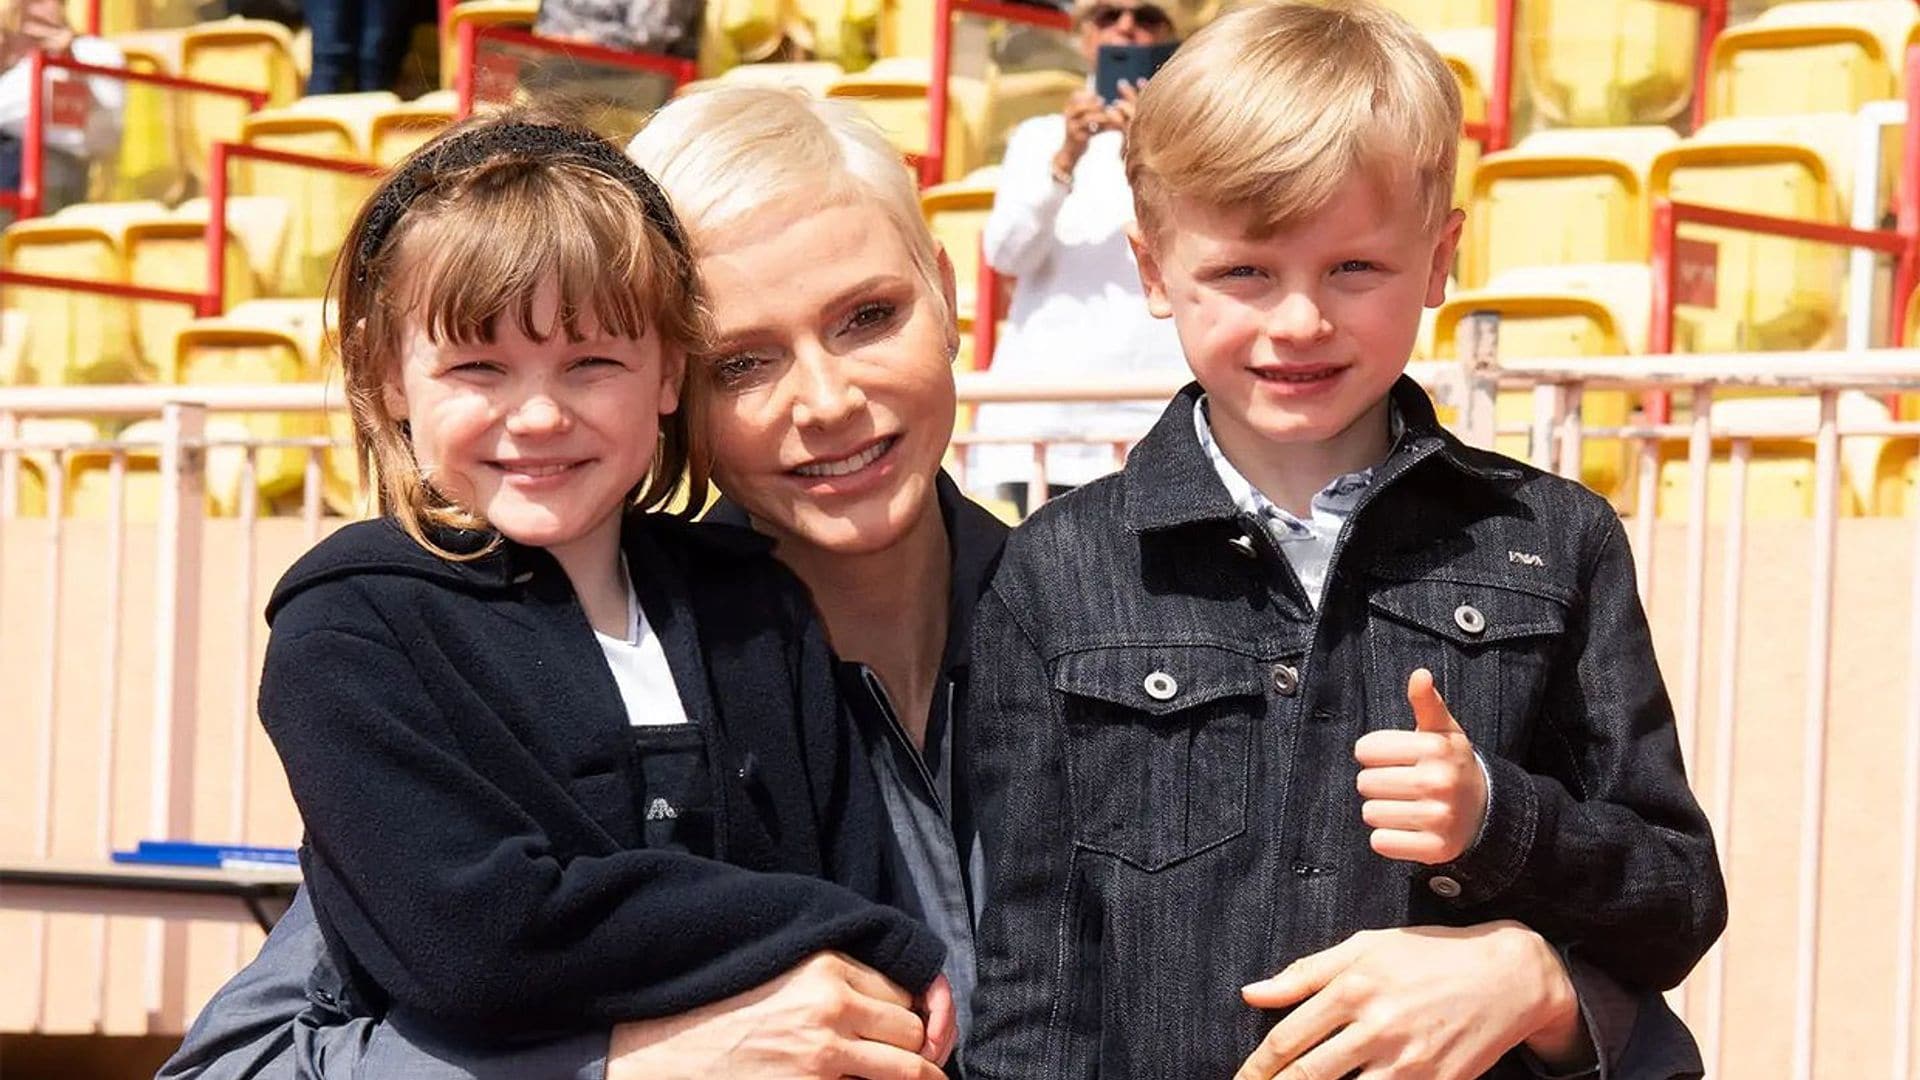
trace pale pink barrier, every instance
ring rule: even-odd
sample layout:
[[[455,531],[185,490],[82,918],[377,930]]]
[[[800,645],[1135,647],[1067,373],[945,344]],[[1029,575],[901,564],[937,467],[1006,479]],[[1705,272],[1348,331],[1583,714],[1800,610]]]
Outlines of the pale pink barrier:
[[[1858,491],[1866,469],[1873,499],[1920,490],[1920,424],[1892,421],[1879,396],[1920,392],[1920,351],[1415,365],[1449,423],[1473,443],[1511,446],[1543,467],[1578,476],[1590,448],[1616,445],[1627,468],[1613,497],[1634,511],[1627,522],[1692,777],[1714,823],[1733,896],[1730,934],[1672,998],[1700,1036],[1714,1076],[1915,1076],[1916,895],[1920,874],[1920,495],[1873,517]],[[0,864],[94,860],[143,836],[290,844],[299,834],[281,776],[252,715],[265,590],[290,560],[339,520],[323,504],[324,439],[264,439],[232,427],[234,415],[314,414],[337,404],[320,386],[0,389],[0,687],[0,744],[16,747],[0,797]],[[0,993],[0,1031],[175,1032],[259,939],[241,910],[222,923],[78,913],[80,907],[1,901],[0,953],[26,961]],[[1166,400],[1180,379],[1069,386],[961,376],[961,403]],[[1582,422],[1586,394],[1670,392],[1692,415],[1679,421],[1605,427]],[[68,465],[89,451],[107,454],[105,508],[80,517],[20,512],[36,475],[44,506],[69,501]],[[250,484],[260,455],[289,450],[308,455],[303,489],[271,517]],[[1117,464],[1139,432],[1091,431],[1070,438],[957,434],[956,449],[994,441],[1035,444],[1035,491],[1044,490],[1044,447],[1070,441],[1111,446]],[[139,441],[42,433],[36,420],[162,419]],[[220,518],[205,511],[210,475],[229,485],[237,468],[241,495]],[[1803,404],[1754,416],[1752,391],[1794,391]],[[1781,461],[1803,484],[1781,488]],[[1783,489],[1805,507],[1780,513]],[[1498,405],[1530,394],[1520,414]],[[158,484],[158,503],[134,514]]]

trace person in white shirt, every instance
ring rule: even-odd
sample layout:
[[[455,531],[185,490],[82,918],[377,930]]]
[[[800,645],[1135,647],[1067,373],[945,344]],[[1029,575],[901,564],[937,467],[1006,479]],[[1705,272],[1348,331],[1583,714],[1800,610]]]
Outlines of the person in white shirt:
[[[55,57],[68,55],[83,63],[104,67],[125,67],[125,56],[117,46],[99,38],[77,34],[69,24],[62,0],[0,0],[0,192],[20,189],[27,112],[31,90],[29,55],[36,47]],[[120,143],[126,83],[112,78],[76,76],[64,70],[49,69],[47,77],[41,211],[45,214],[88,197],[89,162],[115,153]]]
[[[1111,106],[1089,89],[1075,93],[1061,113],[1022,122],[1009,139],[993,210],[983,235],[983,255],[998,273],[1017,278],[1005,335],[995,351],[991,371],[1009,377],[1094,382],[1117,375],[1185,372],[1171,324],[1149,315],[1125,233],[1134,208],[1121,161],[1121,149],[1132,112],[1133,90],[1128,86]],[[1157,405],[1128,403],[1093,406],[999,405],[982,407],[975,429],[984,433],[1042,433],[1064,437],[1113,436],[1112,440],[1053,446],[1046,457],[1049,496],[1102,475],[1118,465],[1112,444],[1143,434],[1158,414]],[[1165,8],[1142,0],[1080,0],[1073,10],[1078,46],[1091,68],[1101,45],[1145,45],[1172,39],[1176,26]],[[968,486],[1013,501],[1023,509],[1034,456],[1026,445],[981,445],[972,452]]]

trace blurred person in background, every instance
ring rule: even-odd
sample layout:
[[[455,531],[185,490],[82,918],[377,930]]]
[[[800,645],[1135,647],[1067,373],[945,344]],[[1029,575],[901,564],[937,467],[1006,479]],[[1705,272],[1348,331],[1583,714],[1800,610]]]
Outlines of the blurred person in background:
[[[21,187],[28,104],[32,91],[28,55],[35,49],[95,66],[125,67],[124,53],[109,41],[75,32],[61,0],[0,0],[0,191],[15,192]],[[87,198],[90,162],[114,155],[120,143],[126,83],[112,78],[79,76],[49,68],[44,106],[45,128],[40,210],[45,214]]]
[[[304,0],[302,7],[312,38],[312,64],[306,88],[308,95],[392,90],[409,43],[409,34],[417,8],[408,0]]]
[[[1125,231],[1134,214],[1120,151],[1133,113],[1133,88],[1109,105],[1090,86],[1070,97],[1061,113],[1027,120],[1010,137],[994,205],[984,233],[984,256],[998,273],[1017,278],[1006,331],[993,356],[992,371],[1010,377],[1092,385],[1115,376],[1186,373],[1172,326],[1149,315]],[[1038,433],[1056,435],[1139,435],[1159,415],[1156,403],[1097,405],[997,405],[981,407],[976,427],[982,433]],[[1176,27],[1168,8],[1143,0],[1081,0],[1072,8],[1076,43],[1091,72],[1102,45],[1150,45],[1174,39]],[[1027,510],[1032,451],[1019,446],[979,446],[973,451],[969,484]],[[1054,445],[1046,458],[1049,496],[1107,473],[1117,465],[1110,442]]]

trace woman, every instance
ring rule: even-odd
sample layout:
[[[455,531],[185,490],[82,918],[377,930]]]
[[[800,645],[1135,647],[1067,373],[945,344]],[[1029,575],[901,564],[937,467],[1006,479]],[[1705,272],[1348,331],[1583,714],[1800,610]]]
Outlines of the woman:
[[[971,980],[971,923],[980,877],[964,768],[954,767],[955,732],[972,679],[962,646],[973,606],[989,579],[1005,529],[955,490],[939,468],[954,421],[952,271],[920,222],[913,187],[879,134],[841,106],[775,90],[734,87],[671,103],[634,142],[630,153],[663,184],[690,230],[718,325],[720,347],[688,381],[704,412],[715,480],[729,498],[709,516],[751,523],[810,587],[843,670],[922,910],[957,958],[948,972],[963,1003]],[[443,1077],[906,1077],[927,1076],[926,1060],[864,1020],[905,997],[867,970],[835,957],[817,957],[757,989],[685,1014],[518,1048],[453,1045],[434,1033],[356,1017],[330,1000],[325,957],[308,912],[296,905],[255,961],[210,1003],[164,1076],[301,1075]],[[1502,1049],[1524,1043],[1579,1065],[1598,1048],[1617,1077],[1697,1075],[1697,1057],[1656,994],[1636,1000],[1573,960],[1568,964],[1523,927],[1373,931],[1302,962],[1284,976],[1300,995],[1359,1016],[1383,1052],[1410,1035]]]

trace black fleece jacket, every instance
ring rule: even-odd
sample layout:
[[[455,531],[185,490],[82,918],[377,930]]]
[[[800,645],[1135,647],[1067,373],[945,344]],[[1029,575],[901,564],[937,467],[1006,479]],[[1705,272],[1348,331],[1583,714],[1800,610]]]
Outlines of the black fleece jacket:
[[[386,520],[351,525],[330,536],[286,573],[268,605],[270,633],[259,713],[283,761],[307,830],[303,867],[328,946],[369,1008],[398,1006],[459,1031],[503,1037],[679,1013],[764,983],[816,951],[839,949],[916,992],[938,974],[945,948],[926,927],[883,903],[904,886],[887,879],[888,828],[872,777],[842,722],[829,653],[801,587],[751,532],[632,515],[622,540],[646,617],[661,637],[688,717],[704,733],[715,790],[716,859],[642,847],[626,711],[579,603],[559,566],[545,551],[509,544],[470,562],[435,557]],[[477,548],[474,534],[436,536],[450,550]]]

